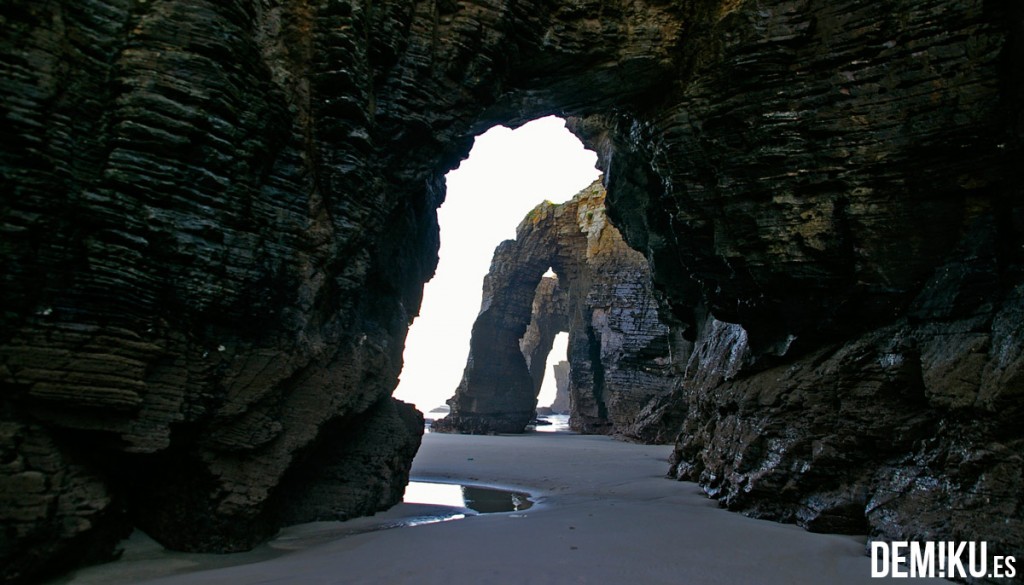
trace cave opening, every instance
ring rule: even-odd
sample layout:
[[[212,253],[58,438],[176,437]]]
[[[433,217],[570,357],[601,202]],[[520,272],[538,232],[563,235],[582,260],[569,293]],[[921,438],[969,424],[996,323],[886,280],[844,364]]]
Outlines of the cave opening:
[[[538,394],[538,406],[547,406],[556,411],[560,410],[553,407],[558,397],[557,388],[558,384],[556,379],[555,366],[564,361],[568,364],[568,345],[569,335],[567,331],[561,331],[556,335],[547,358],[543,381]]]
[[[463,373],[469,351],[471,331],[481,305],[481,286],[491,264],[493,251],[500,242],[515,238],[516,227],[536,205],[546,201],[558,203],[569,199],[599,177],[596,154],[588,149],[566,127],[565,120],[550,115],[513,128],[496,126],[477,136],[467,159],[446,175],[446,198],[438,213],[441,236],[438,265],[433,277],[425,286],[420,310],[408,333],[399,383],[393,395],[399,399],[413,404],[430,419],[439,418],[447,400],[452,397]],[[555,383],[552,377],[537,404],[547,406],[554,400]],[[567,337],[564,333],[553,355],[565,360]],[[546,277],[555,273],[549,268]]]
[[[654,313],[647,301],[590,314],[589,325],[632,335],[576,335],[587,364],[604,356],[628,356],[623,368],[573,369],[580,386],[605,390],[586,404],[596,424],[643,403],[663,408],[649,423],[627,416],[611,421],[643,441],[674,440],[671,475],[696,482],[730,509],[826,531],[867,518],[874,538],[927,534],[1023,550],[1020,413],[1024,338],[1024,210],[1020,176],[1022,80],[1021,8],[990,2],[900,3],[891,10],[866,10],[863,3],[657,2],[166,2],[22,2],[6,13],[0,103],[4,104],[4,279],[2,472],[15,487],[3,559],[27,576],[71,553],[109,557],[127,520],[119,493],[152,508],[156,536],[213,552],[254,545],[279,499],[319,499],[320,487],[344,470],[352,509],[367,510],[395,494],[415,449],[423,423],[388,398],[395,386],[407,327],[433,263],[443,173],[486,125],[554,111],[571,112],[608,173],[611,216],[631,244],[646,255],[674,329],[613,327],[617,318],[641,323]],[[413,334],[440,352],[425,355],[425,376],[406,374],[397,395],[429,410],[449,396],[465,361],[466,346],[420,330],[433,311],[428,298]],[[469,223],[489,232],[506,212],[498,189],[536,169],[507,159],[474,196],[484,207]],[[102,471],[127,457],[149,460],[142,483]],[[416,378],[439,396],[422,401],[403,387]],[[674,377],[679,383],[655,403],[646,389]],[[607,288],[608,296],[647,298],[643,290]],[[625,381],[640,399],[611,401]],[[479,296],[458,304],[475,314]],[[493,245],[466,244],[486,255]]]

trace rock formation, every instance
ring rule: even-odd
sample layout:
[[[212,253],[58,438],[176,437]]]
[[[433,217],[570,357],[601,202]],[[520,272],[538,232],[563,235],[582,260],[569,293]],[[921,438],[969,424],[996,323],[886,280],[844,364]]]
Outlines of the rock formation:
[[[107,555],[133,522],[170,546],[209,550],[243,549],[275,529],[289,478],[334,473],[339,438],[361,450],[344,429],[408,429],[409,409],[385,406],[400,367],[403,337],[436,261],[442,180],[484,128],[559,113],[598,155],[606,178],[608,215],[632,247],[644,253],[672,324],[688,367],[673,394],[644,408],[640,418],[679,428],[675,473],[695,479],[730,508],[823,529],[868,530],[877,537],[988,540],[994,553],[1023,556],[1021,395],[1024,391],[1022,130],[1024,126],[1024,9],[1019,2],[932,0],[878,4],[843,0],[585,0],[578,2],[243,0],[11,0],[0,16],[0,256],[3,260],[0,296],[0,565],[11,580]],[[396,482],[414,436],[389,442]],[[363,504],[392,491],[384,480]]]
[[[518,227],[516,239],[500,243],[484,280],[481,310],[474,324],[466,370],[453,398],[448,401],[452,413],[432,426],[433,430],[474,433],[519,433],[534,417],[547,359],[557,333],[568,331],[570,428],[583,432],[645,436],[649,431],[634,428],[638,416],[650,402],[664,398],[676,384],[670,350],[671,331],[660,321],[645,257],[627,246],[618,231],[606,221],[604,189],[598,180],[564,204],[542,203],[531,211]],[[558,278],[542,277],[550,267]]]
[[[532,392],[535,397],[539,394],[543,384],[547,363],[555,338],[558,334],[569,330],[571,311],[570,305],[576,304],[569,299],[569,287],[562,285],[558,278],[543,277],[535,288],[532,307],[527,327],[518,344],[532,383]],[[519,246],[512,246],[509,253],[503,260],[513,264],[517,262],[516,254],[520,252]],[[501,281],[499,274],[496,288],[507,288],[520,285]],[[533,252],[543,254],[543,250]],[[529,286],[524,280],[522,285]],[[481,340],[486,343],[487,339]]]
[[[610,216],[633,246],[646,251],[660,290],[694,346],[680,389],[653,416],[681,424],[672,470],[682,479],[692,479],[729,508],[818,530],[868,532],[882,538],[984,540],[999,554],[1023,554],[1024,434],[1015,430],[1024,386],[1021,267],[1024,256],[1021,157],[1022,104],[1022,17],[1019,7],[1004,11],[979,2],[926,2],[882,15],[873,7],[841,3],[781,2],[770,5],[722,4],[705,44],[697,42],[682,85],[656,117],[592,116],[575,127],[604,153]]]
[[[563,360],[552,365],[556,387],[556,393],[550,408],[554,414],[568,414],[570,410],[569,385],[570,381],[570,367],[568,361]]]

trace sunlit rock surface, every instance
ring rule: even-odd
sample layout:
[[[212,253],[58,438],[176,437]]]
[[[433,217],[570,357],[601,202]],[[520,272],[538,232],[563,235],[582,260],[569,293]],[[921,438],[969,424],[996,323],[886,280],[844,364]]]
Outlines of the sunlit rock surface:
[[[12,0],[0,16],[0,254],[3,260],[0,312],[0,563],[8,580],[105,557],[133,523],[174,547],[225,551],[248,547],[276,529],[282,481],[303,462],[329,459],[320,436],[373,421],[396,382],[405,332],[435,265],[443,174],[467,153],[474,133],[558,112],[597,153],[607,181],[609,218],[647,259],[673,327],[693,350],[672,360],[689,364],[674,393],[640,414],[679,429],[675,469],[733,508],[822,529],[866,530],[884,537],[988,540],[994,553],[1024,556],[1021,403],[1024,381],[1022,309],[1022,5],[1018,2],[931,0],[885,4],[840,0],[547,2],[192,0]],[[398,468],[409,443],[394,442]]]
[[[563,204],[542,203],[528,214],[517,229],[516,239],[499,244],[484,282],[481,310],[474,324],[466,370],[450,403],[452,413],[432,426],[434,430],[471,433],[519,433],[534,418],[547,358],[557,333],[568,332],[568,408],[572,430],[646,438],[652,431],[635,426],[639,413],[650,403],[668,395],[676,381],[669,347],[673,337],[668,327],[660,321],[647,262],[641,254],[627,246],[605,215],[605,190],[597,181]],[[558,278],[542,276],[550,267]]]

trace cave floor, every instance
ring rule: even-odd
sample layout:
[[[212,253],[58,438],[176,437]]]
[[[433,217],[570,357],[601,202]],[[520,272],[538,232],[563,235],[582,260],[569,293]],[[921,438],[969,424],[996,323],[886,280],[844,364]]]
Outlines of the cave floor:
[[[516,436],[472,436],[429,433],[411,470],[414,479],[507,487],[529,492],[537,504],[526,512],[478,515],[458,520],[381,530],[407,520],[456,511],[404,503],[376,516],[343,523],[325,522],[287,528],[273,542],[252,552],[232,555],[143,554],[129,548],[121,561],[81,571],[61,583],[150,583],[172,584],[341,583],[434,584],[525,583],[759,584],[808,583],[873,583],[863,537],[809,533],[797,527],[752,519],[720,509],[694,485],[664,478],[670,447],[629,444],[605,437],[557,433],[532,433]]]

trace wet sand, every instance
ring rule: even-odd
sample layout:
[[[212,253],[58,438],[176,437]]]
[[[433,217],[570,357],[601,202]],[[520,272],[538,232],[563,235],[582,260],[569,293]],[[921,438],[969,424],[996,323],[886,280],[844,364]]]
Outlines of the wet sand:
[[[191,555],[169,553],[138,535],[122,561],[80,571],[62,583],[255,584],[259,583],[444,585],[489,583],[546,584],[694,584],[873,583],[862,537],[813,534],[794,526],[756,520],[720,509],[694,485],[664,478],[670,447],[637,445],[602,437],[555,433],[532,433],[520,436],[475,436],[427,434],[413,467],[413,479],[499,486],[531,493],[536,504],[528,510],[386,529],[381,528],[413,519],[472,511],[404,503],[376,516],[343,523],[325,522],[287,528],[271,543],[252,552],[233,555]]]

